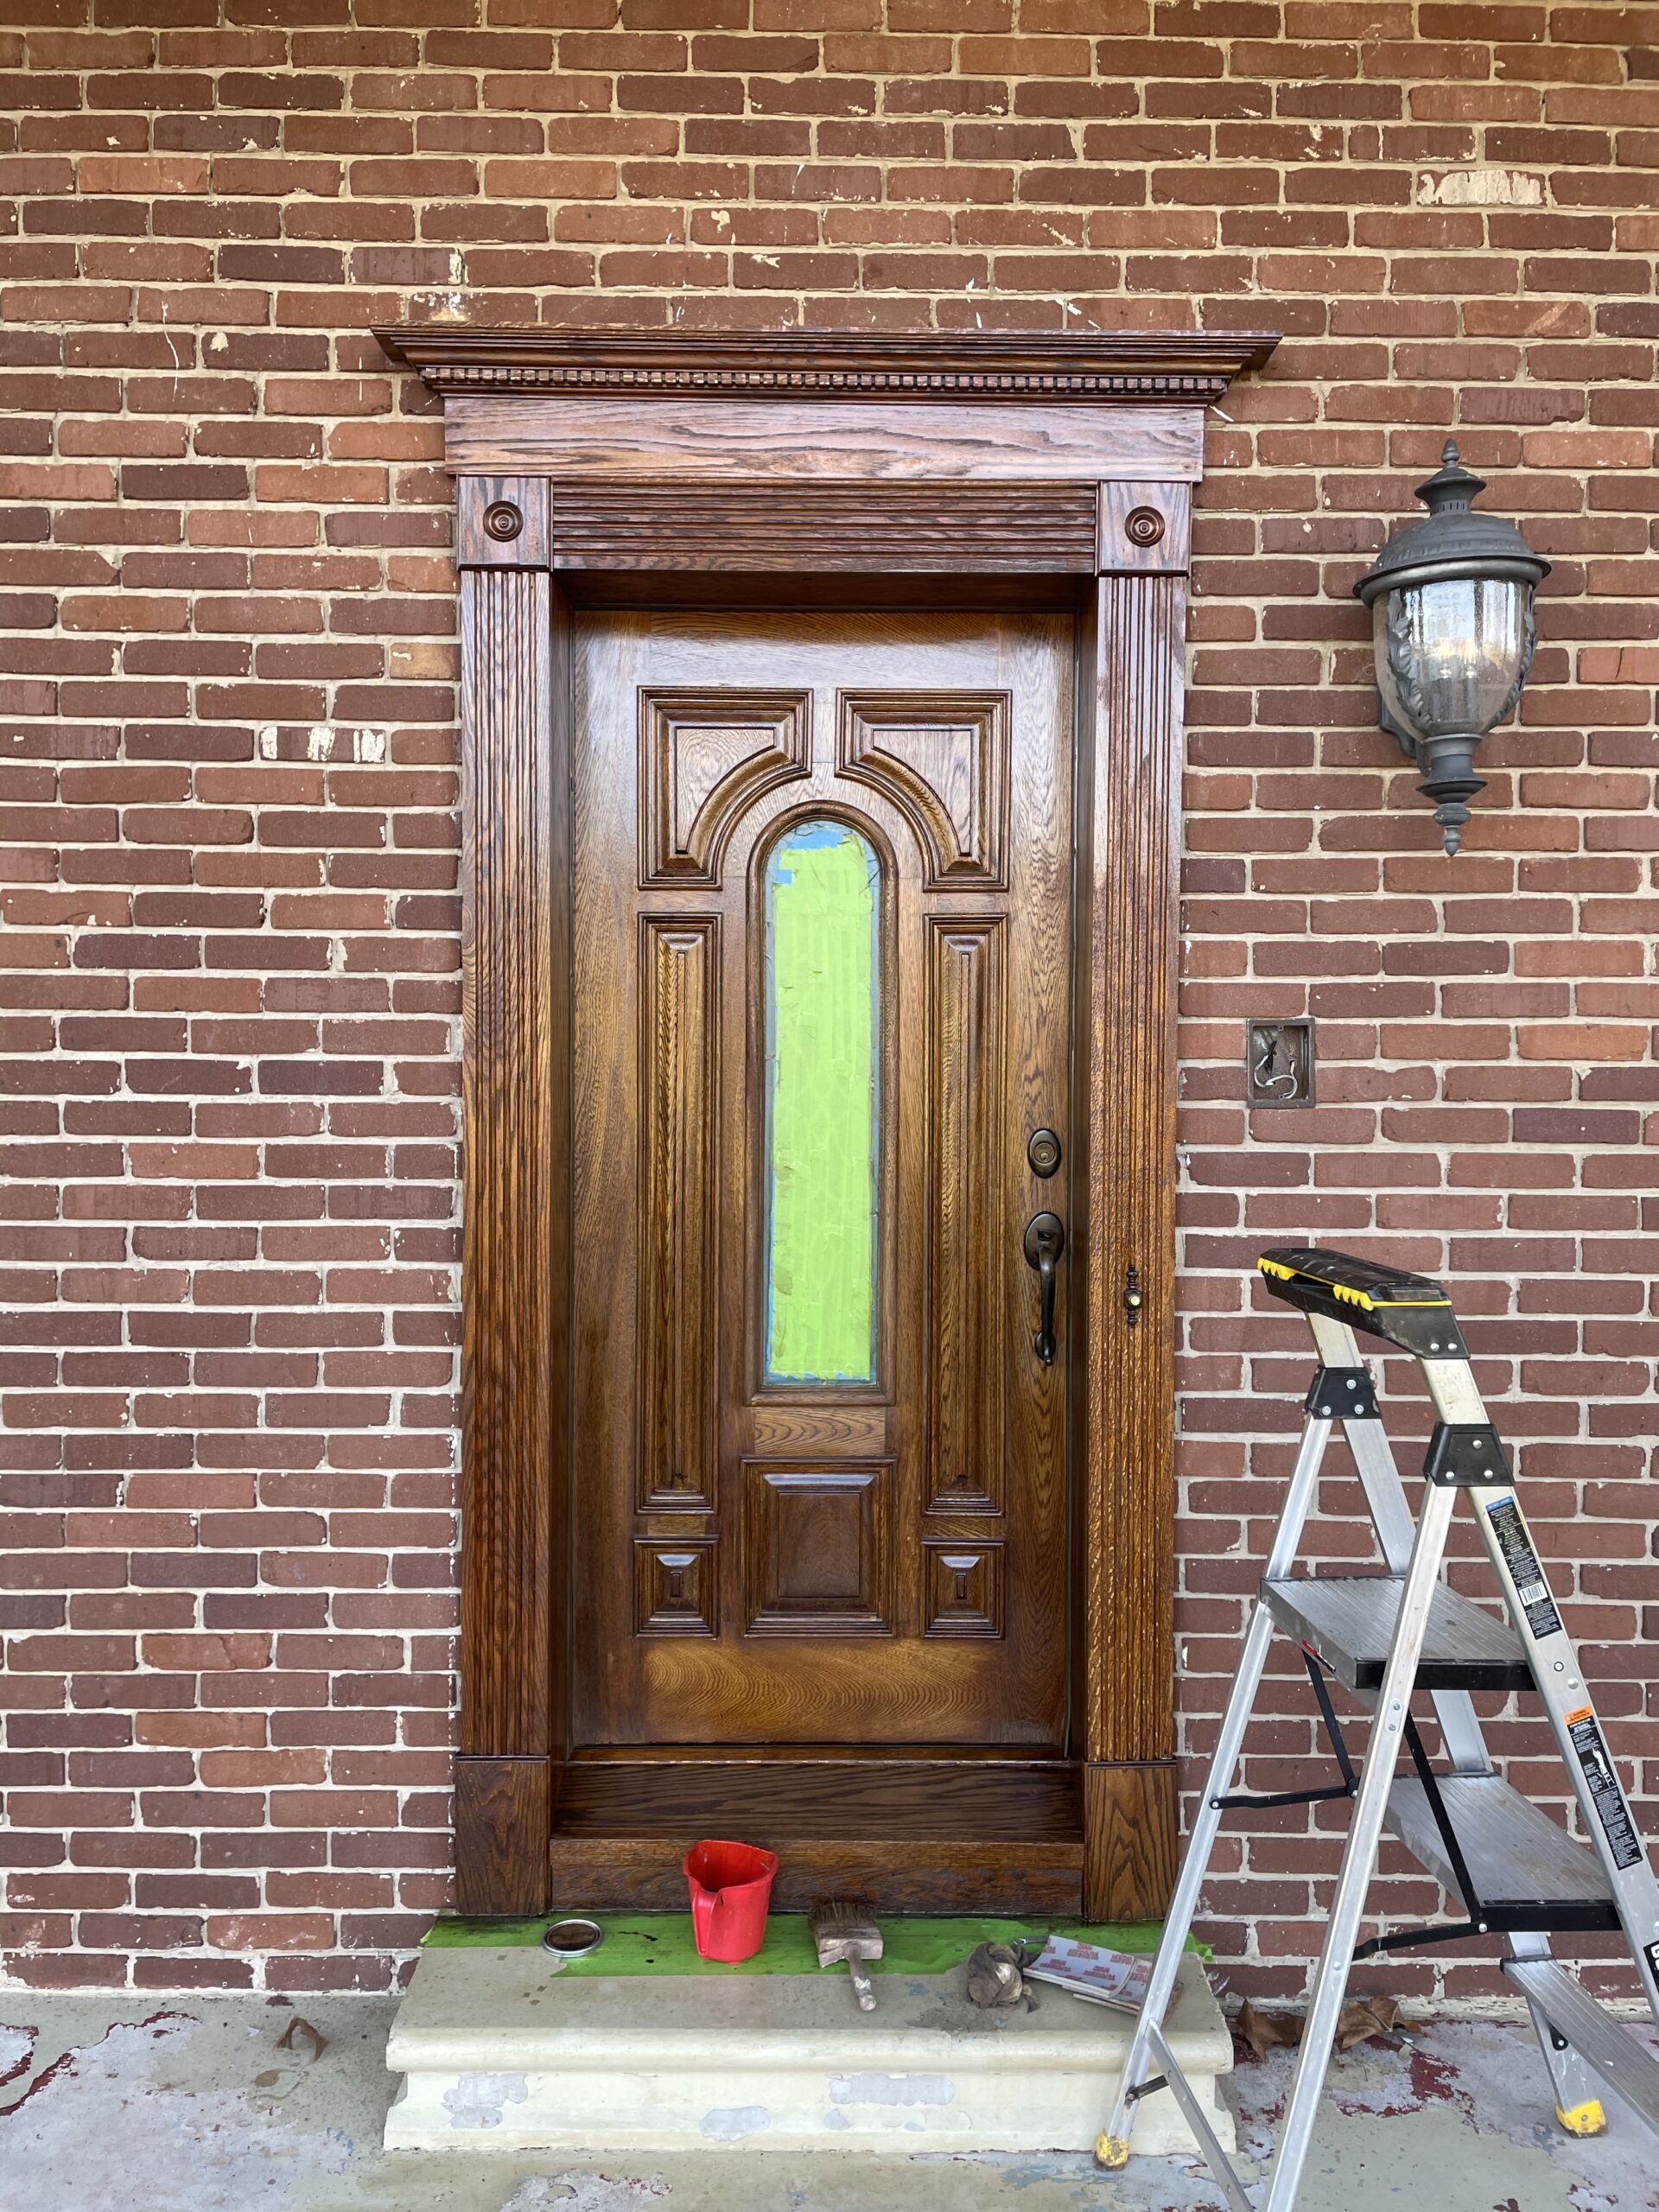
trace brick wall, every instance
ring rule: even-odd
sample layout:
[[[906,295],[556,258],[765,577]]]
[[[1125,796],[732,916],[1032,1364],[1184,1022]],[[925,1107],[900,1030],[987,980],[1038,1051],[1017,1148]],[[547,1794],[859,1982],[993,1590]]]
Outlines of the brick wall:
[[[1306,1372],[1299,1324],[1252,1308],[1242,1273],[1264,1243],[1313,1230],[1455,1276],[1619,1753],[1654,1775],[1651,1438],[1655,1429],[1655,701],[1659,644],[1653,528],[1659,7],[1245,0],[10,0],[0,36],[0,621],[3,621],[5,1313],[0,1394],[7,1967],[24,1982],[381,1986],[446,1891],[454,1491],[455,931],[451,503],[434,410],[365,334],[398,315],[693,326],[1279,325],[1286,344],[1214,416],[1198,529],[1191,656],[1180,1650],[1186,1750],[1209,1744]],[[1347,592],[1451,429],[1552,561],[1535,680],[1454,865],[1370,712],[1365,622]],[[1236,1988],[1298,1988],[1333,1864],[1328,1824],[1287,1815],[1211,1884],[1212,1936]],[[1244,1014],[1314,1014],[1322,1052],[1318,1109],[1247,1116],[1241,1102]],[[1251,1772],[1275,1783],[1313,1732],[1294,1692]],[[1510,1715],[1498,1737],[1559,1799],[1537,1728]],[[1487,1986],[1478,1968],[1441,1962],[1451,1992]],[[1398,1910],[1431,1907],[1427,1885],[1401,1878]]]

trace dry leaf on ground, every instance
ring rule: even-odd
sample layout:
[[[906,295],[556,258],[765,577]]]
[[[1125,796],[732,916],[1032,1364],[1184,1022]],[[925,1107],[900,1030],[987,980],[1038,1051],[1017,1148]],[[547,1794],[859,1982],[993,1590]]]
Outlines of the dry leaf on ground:
[[[1375,2037],[1390,2037],[1402,2031],[1404,2019],[1397,2001],[1386,1995],[1376,1995],[1346,2004],[1339,2015],[1335,2040],[1336,2050],[1344,2052]],[[1261,2012],[1246,1999],[1235,2018],[1234,2031],[1259,2058],[1265,2058],[1274,2048],[1296,2046],[1301,2043],[1304,2018],[1299,2013]]]
[[[1376,1995],[1347,2004],[1339,2015],[1336,2040],[1338,2050],[1345,2051],[1376,2036],[1389,2037],[1398,2031],[1404,2023],[1399,2003],[1388,1995]]]
[[[315,2063],[327,2046],[328,2039],[301,2016],[296,2014],[291,2018],[276,2044],[278,2049],[307,2053],[307,2063]]]
[[[1272,2049],[1299,2044],[1301,2038],[1303,2022],[1300,2015],[1291,2013],[1268,2013],[1259,2011],[1248,1999],[1243,2001],[1234,2022],[1235,2031],[1249,2045],[1257,2057],[1265,2058]]]

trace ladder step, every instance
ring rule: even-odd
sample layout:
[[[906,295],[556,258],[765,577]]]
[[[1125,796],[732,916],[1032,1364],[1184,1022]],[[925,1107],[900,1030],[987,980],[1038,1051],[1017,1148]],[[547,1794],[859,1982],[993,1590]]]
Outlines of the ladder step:
[[[1448,1775],[1437,1777],[1446,1809],[1482,1904],[1498,1914],[1518,1915],[1536,1928],[1617,1928],[1619,1924],[1611,1892],[1598,1858],[1498,1775]],[[1416,1859],[1454,1896],[1459,1891],[1421,1780],[1410,1775],[1395,1780],[1389,1796],[1385,1823]]]
[[[1659,2131],[1659,2063],[1557,1961],[1507,1959],[1502,1962],[1504,1973],[1539,2008],[1601,2078],[1628,2102],[1649,2127]]]
[[[1390,1575],[1264,1580],[1260,1594],[1283,1630],[1310,1646],[1347,1688],[1372,1692],[1381,1686],[1395,1631],[1403,1580]],[[1424,1690],[1532,1688],[1533,1676],[1514,1629],[1442,1583],[1434,1591],[1416,1681]]]

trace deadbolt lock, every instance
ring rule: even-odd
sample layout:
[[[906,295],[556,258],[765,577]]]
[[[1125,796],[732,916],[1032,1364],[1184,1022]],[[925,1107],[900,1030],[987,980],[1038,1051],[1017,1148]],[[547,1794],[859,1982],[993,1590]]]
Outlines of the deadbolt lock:
[[[1040,1179],[1046,1179],[1056,1173],[1063,1158],[1061,1142],[1057,1132],[1044,1126],[1033,1132],[1028,1140],[1027,1158],[1031,1171]]]

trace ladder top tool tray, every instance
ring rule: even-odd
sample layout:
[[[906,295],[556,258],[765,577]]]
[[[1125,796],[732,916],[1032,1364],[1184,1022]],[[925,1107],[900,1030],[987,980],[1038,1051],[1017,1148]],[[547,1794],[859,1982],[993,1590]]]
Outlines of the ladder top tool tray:
[[[1268,1291],[1306,1313],[1322,1315],[1380,1338],[1415,1357],[1466,1359],[1467,1355],[1450,1298],[1442,1285],[1429,1278],[1319,1247],[1278,1248],[1262,1255],[1257,1265]]]

